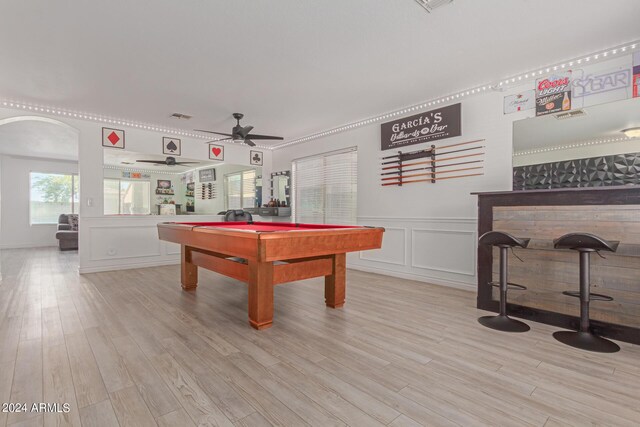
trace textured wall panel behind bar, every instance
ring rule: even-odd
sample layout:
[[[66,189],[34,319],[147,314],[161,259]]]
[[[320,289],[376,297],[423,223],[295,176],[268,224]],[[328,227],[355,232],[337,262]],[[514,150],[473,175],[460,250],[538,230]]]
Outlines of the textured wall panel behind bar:
[[[554,188],[581,187],[590,187],[632,185],[640,184],[640,153],[629,153],[616,155],[570,160],[541,164],[521,166],[513,168],[513,190],[549,189]]]

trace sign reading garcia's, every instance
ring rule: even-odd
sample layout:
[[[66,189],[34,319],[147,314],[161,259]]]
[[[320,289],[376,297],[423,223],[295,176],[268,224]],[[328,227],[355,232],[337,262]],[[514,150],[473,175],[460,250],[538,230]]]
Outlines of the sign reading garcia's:
[[[459,136],[461,135],[461,103],[452,105],[434,110],[429,111],[412,116],[381,124],[381,150],[387,150],[442,139]]]

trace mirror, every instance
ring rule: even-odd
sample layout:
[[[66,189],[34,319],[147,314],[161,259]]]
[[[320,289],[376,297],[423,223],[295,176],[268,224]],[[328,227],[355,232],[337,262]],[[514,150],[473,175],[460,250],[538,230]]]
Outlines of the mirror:
[[[589,157],[592,153],[617,154],[627,151],[631,147],[638,148],[637,140],[631,145],[621,130],[640,126],[640,99],[628,99],[628,100],[598,105],[570,111],[572,115],[565,118],[560,118],[563,114],[551,115],[526,119],[514,122],[513,137],[514,166],[539,163],[540,159],[552,161],[565,160],[576,154],[583,157]],[[604,142],[576,147],[572,150],[562,148],[573,144],[605,140],[614,139],[618,141]],[[530,151],[545,150],[543,156],[534,156]]]
[[[526,119],[514,122],[513,129],[513,150],[514,190],[573,187],[639,184],[640,178],[636,166],[640,161],[640,137],[627,137],[622,131],[629,128],[640,127],[640,97],[581,108],[557,114]]]
[[[271,175],[271,199],[280,202],[279,206],[283,206],[283,205],[287,207],[291,206],[290,201],[290,171],[282,171],[278,172],[273,172]]]
[[[229,209],[253,208],[262,205],[262,170],[258,167],[235,165],[176,157],[175,162],[188,164],[175,164],[165,156],[144,154],[120,150],[104,149],[104,215],[215,215],[223,213]]]

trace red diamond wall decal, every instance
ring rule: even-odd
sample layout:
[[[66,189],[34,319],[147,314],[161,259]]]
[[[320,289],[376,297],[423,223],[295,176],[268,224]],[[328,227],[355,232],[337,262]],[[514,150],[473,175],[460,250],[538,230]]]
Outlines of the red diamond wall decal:
[[[113,144],[111,145],[116,145],[120,139],[120,138],[115,132],[111,132],[108,136],[107,139]]]

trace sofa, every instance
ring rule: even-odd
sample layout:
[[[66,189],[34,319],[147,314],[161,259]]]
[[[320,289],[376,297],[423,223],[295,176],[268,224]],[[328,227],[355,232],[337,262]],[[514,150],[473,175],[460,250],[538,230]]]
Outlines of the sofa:
[[[58,240],[60,250],[78,250],[78,216],[70,214],[59,214],[56,236]]]

